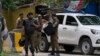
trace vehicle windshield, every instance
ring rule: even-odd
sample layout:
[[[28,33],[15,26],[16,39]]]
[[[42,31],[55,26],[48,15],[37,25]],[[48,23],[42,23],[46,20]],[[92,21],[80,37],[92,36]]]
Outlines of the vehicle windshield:
[[[77,16],[77,17],[82,24],[85,25],[100,25],[100,17],[94,16]]]

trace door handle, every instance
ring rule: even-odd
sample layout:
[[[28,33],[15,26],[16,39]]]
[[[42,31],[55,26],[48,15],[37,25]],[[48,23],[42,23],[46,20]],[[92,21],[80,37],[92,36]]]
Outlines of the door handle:
[[[63,29],[67,29],[65,26]]]

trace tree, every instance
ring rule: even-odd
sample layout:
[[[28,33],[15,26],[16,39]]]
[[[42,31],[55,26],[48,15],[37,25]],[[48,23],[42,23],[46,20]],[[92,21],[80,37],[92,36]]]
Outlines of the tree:
[[[18,6],[19,6],[31,3],[34,1],[32,0],[1,0],[3,9],[5,9],[9,11],[10,9],[11,11],[16,9],[17,7]]]
[[[47,6],[54,7],[54,8],[61,7],[62,3],[64,3],[64,0],[36,0],[36,3],[39,4],[46,4]]]
[[[15,3],[13,2],[17,0],[1,0],[2,6],[4,13],[3,11],[4,14],[3,15],[5,16],[7,23],[8,27],[11,27],[9,29],[11,30],[14,26],[15,25],[11,23],[15,23],[13,21],[12,13],[17,7]],[[6,13],[6,14],[5,15],[5,13]]]
[[[14,2],[16,3],[14,4],[17,4],[17,6],[21,6],[27,4],[33,3],[33,0],[18,0]]]
[[[16,8],[16,3],[15,5],[14,0],[1,0],[2,5],[3,9],[10,11],[17,9]]]

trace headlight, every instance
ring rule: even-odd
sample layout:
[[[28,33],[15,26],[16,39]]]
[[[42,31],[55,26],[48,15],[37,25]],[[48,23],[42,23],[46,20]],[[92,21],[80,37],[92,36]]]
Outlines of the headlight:
[[[100,34],[100,30],[91,29],[91,31],[94,35],[95,34],[99,35]]]

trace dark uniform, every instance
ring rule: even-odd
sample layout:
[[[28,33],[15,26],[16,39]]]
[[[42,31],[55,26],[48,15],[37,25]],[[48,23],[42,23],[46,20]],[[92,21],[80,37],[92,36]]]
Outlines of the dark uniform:
[[[28,53],[28,46],[30,45],[31,46],[30,49],[32,50],[29,50],[33,53],[31,54],[34,54],[34,49],[36,45],[37,40],[36,42],[37,33],[36,35],[37,32],[34,25],[32,25],[36,23],[36,20],[32,19],[27,19],[23,21],[23,23],[25,31],[25,50],[27,55]]]

